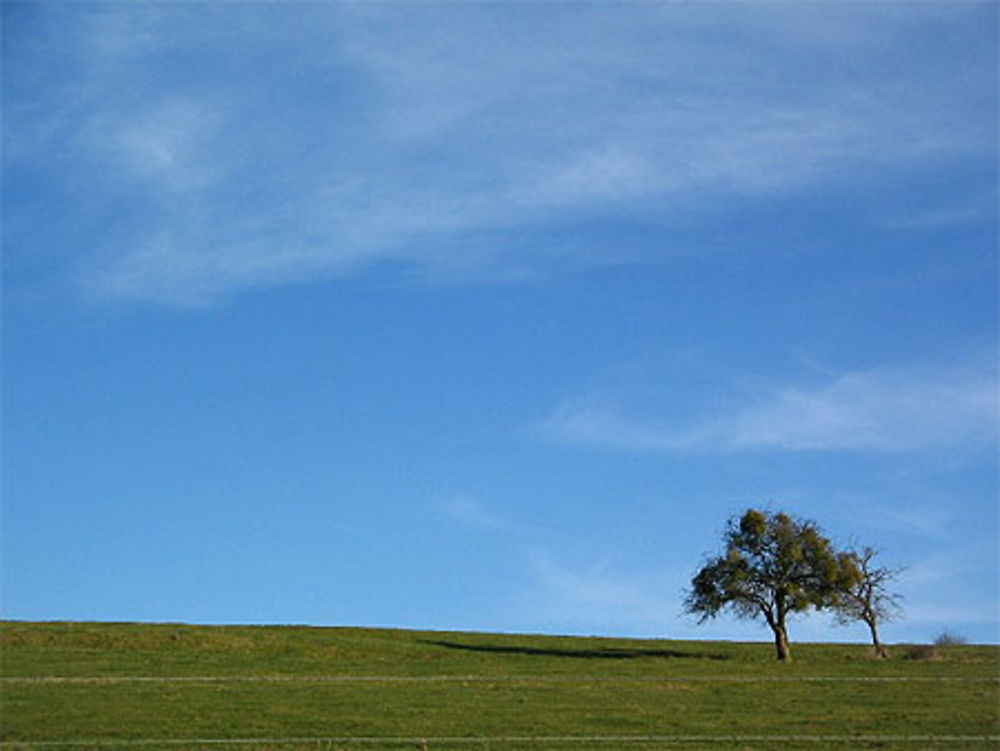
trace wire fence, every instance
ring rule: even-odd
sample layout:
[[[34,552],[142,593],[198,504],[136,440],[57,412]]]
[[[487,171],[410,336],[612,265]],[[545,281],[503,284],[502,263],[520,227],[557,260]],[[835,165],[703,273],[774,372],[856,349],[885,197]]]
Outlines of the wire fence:
[[[770,683],[965,683],[1000,684],[1000,676],[620,676],[593,677],[553,675],[503,675],[360,676],[328,675],[305,676],[293,675],[164,676],[16,676],[0,677],[0,685],[49,684],[112,684],[145,683],[385,683],[557,683],[597,685],[610,684],[735,683],[739,684]]]
[[[118,751],[129,748],[186,751],[221,749],[229,751],[368,751],[373,749],[431,751],[540,751],[544,749],[612,749],[616,751],[666,749],[677,751],[730,748],[751,751],[840,748],[919,749],[1000,749],[1000,734],[923,734],[754,734],[549,735],[429,736],[335,736],[202,738],[70,738],[43,740],[0,740],[0,751]],[[352,676],[336,675],[120,676],[9,676],[0,678],[0,686],[140,684],[413,684],[426,683],[475,684],[559,683],[588,685],[709,683],[713,684],[800,683],[871,684],[886,683],[930,684],[935,683],[1000,684],[1000,676],[674,676],[670,677],[618,676],[589,677],[558,675],[498,675]]]

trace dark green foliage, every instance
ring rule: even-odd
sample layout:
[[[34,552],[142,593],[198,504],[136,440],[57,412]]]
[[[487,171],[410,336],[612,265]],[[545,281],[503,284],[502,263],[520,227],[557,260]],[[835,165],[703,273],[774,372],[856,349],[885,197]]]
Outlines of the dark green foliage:
[[[833,547],[814,522],[794,518],[784,513],[772,513],[749,508],[741,517],[729,519],[723,538],[723,552],[709,559],[695,576],[685,601],[686,611],[698,616],[701,623],[726,610],[744,619],[763,619],[773,631],[779,660],[790,660],[786,621],[789,614],[835,606],[841,592],[850,585],[856,572]]]

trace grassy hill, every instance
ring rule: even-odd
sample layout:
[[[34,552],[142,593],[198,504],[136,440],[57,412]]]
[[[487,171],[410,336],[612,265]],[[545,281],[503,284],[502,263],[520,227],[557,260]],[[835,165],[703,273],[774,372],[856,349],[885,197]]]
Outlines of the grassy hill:
[[[344,628],[187,626],[170,624],[0,623],[0,740],[4,749],[78,748],[263,749],[535,749],[799,749],[803,748],[958,749],[997,748],[1000,743],[1000,648],[992,646],[895,647],[889,660],[873,660],[863,645],[794,645],[795,663],[777,664],[769,644],[636,640]]]

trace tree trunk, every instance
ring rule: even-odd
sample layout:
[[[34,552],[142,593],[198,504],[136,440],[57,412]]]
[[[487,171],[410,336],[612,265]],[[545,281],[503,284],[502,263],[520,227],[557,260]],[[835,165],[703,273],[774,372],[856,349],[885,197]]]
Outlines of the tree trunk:
[[[791,662],[791,655],[785,622],[785,611],[779,603],[778,607],[773,609],[769,607],[761,607],[762,613],[766,622],[773,631],[778,660],[784,662]]]
[[[777,655],[778,660],[784,662],[791,662],[792,658],[786,630],[784,623],[778,623],[772,627],[774,632]]]
[[[872,641],[875,654],[879,657],[887,659],[888,655],[886,648],[880,641],[878,633],[877,624],[876,620],[866,621],[871,633]]]

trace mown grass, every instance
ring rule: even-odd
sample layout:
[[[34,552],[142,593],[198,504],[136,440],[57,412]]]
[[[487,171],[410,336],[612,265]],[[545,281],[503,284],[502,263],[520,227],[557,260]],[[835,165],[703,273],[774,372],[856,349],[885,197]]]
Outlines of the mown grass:
[[[877,660],[861,645],[797,645],[793,664],[777,664],[768,645],[303,627],[208,627],[173,625],[8,623],[0,625],[0,673],[2,688],[0,739],[6,748],[44,748],[45,742],[78,741],[91,748],[127,747],[140,741],[159,740],[169,748],[332,748],[535,748],[827,748],[997,748],[1000,734],[1000,648],[961,645],[930,652],[897,646],[889,660]],[[247,739],[245,744],[205,744],[226,739]],[[309,739],[297,742],[264,739]]]

